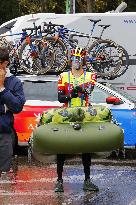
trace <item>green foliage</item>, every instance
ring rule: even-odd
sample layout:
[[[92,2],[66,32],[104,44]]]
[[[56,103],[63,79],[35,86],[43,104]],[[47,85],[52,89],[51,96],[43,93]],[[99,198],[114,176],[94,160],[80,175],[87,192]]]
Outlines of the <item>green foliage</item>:
[[[62,1],[63,0],[0,0],[0,24],[1,24],[16,17],[28,14],[41,12],[39,13],[66,13],[66,0]],[[75,0],[76,2],[76,11],[77,13],[88,12],[105,12],[115,10],[117,7],[122,1],[122,0]],[[136,7],[135,0],[125,0],[128,6],[125,11],[136,11]]]
[[[114,2],[113,4],[113,0],[95,0],[95,5],[93,9],[93,11],[100,13],[106,12],[109,11],[115,10],[122,1],[123,0],[114,0]]]
[[[19,16],[19,8],[18,1],[16,0],[1,0],[0,3],[0,24],[1,24],[7,21],[13,19],[11,18],[15,18]]]
[[[127,2],[127,7],[125,11],[132,12],[136,12],[136,1],[134,0],[125,0],[126,4]]]
[[[53,13],[51,12],[60,13],[65,13],[65,1],[57,0],[18,0],[19,2],[20,7],[20,11],[21,15],[33,13],[39,13],[37,12],[44,13]]]

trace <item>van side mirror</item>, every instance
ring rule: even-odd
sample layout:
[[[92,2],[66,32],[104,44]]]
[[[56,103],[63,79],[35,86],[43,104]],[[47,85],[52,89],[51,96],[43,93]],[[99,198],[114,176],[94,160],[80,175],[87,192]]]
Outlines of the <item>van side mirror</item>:
[[[114,96],[109,96],[111,97],[106,98],[106,103],[108,104],[119,105],[124,103],[118,98]]]

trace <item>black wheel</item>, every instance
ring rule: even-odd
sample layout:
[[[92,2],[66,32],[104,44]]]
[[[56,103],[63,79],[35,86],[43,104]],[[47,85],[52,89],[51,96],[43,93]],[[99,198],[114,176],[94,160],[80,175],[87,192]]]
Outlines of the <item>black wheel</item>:
[[[0,41],[0,46],[5,47],[8,49],[9,53],[10,64],[9,66],[10,72],[14,75],[16,75],[18,73],[18,69],[20,65],[19,64],[17,51],[14,47],[13,44],[14,43],[10,41],[9,43],[5,38],[1,38]]]
[[[110,79],[110,77],[116,74],[120,69],[120,67],[122,63],[122,51],[116,43],[112,41],[108,40],[98,40],[94,42],[88,50],[90,65],[88,62],[88,67],[91,65],[96,72],[98,77]]]
[[[55,60],[53,64],[52,69],[49,71],[58,72],[62,71],[66,68],[67,64],[67,50],[64,44],[60,39],[56,39],[53,37],[45,37],[46,40],[50,42],[53,48],[53,50],[55,54]]]
[[[10,71],[10,73],[14,74],[12,75],[17,75],[18,71],[18,67],[13,63],[10,63],[9,67]]]
[[[36,39],[30,39],[30,44],[27,44],[25,40],[23,42],[21,48],[19,52],[19,58],[21,62],[20,64],[22,69],[28,73],[31,74],[35,74],[39,75],[40,74],[44,74],[50,70],[53,64],[54,60],[54,54],[51,49],[49,44],[43,45],[42,40]],[[43,57],[46,63],[46,64],[43,65]]]
[[[11,51],[9,56],[10,58],[10,63],[8,67],[9,67],[10,71],[13,75],[17,75],[19,72],[20,65],[18,57],[16,53],[13,53]]]
[[[121,54],[122,52],[121,56],[121,60],[122,62],[119,70],[111,76],[111,80],[121,76],[126,72],[129,66],[129,56],[126,50],[121,46],[119,46],[119,49],[121,49]]]
[[[6,47],[9,51],[10,53],[13,49],[13,47],[12,43],[14,42],[10,42],[6,40],[7,39],[3,37],[1,38],[0,39],[0,46],[2,47]]]

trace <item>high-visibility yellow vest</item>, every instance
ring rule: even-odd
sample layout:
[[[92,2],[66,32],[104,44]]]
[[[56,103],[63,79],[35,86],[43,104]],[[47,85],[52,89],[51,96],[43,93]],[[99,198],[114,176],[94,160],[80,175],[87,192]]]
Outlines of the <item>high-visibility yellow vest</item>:
[[[88,72],[84,71],[79,77],[75,77],[71,71],[67,71],[69,72],[63,72],[60,76],[58,82],[58,90],[62,90],[64,91],[66,95],[70,93],[74,87],[79,86],[83,88],[84,89],[89,87],[89,85],[93,85],[94,86],[96,82],[96,73]],[[66,104],[67,107],[87,106],[88,104],[88,96],[82,93],[80,97],[73,98],[67,103]]]

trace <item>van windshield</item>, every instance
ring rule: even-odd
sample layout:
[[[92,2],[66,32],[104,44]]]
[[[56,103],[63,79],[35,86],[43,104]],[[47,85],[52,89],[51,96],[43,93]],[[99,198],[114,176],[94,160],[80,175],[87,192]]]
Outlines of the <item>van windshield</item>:
[[[5,25],[0,27],[0,35],[5,33],[11,29],[8,29],[14,27],[14,23],[15,24],[17,20],[16,20],[14,21],[13,21]]]
[[[36,82],[28,82],[24,81],[23,85],[25,97],[26,97],[26,100],[33,100],[50,101],[58,101],[57,84],[57,82],[46,82],[42,83]]]

